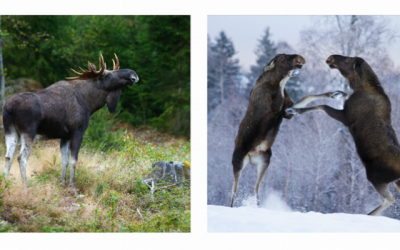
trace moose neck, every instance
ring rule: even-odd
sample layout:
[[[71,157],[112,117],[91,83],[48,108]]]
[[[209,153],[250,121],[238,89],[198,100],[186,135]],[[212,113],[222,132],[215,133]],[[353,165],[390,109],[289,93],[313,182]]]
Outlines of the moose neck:
[[[76,85],[77,90],[83,97],[83,98],[86,102],[88,109],[89,107],[90,115],[91,115],[95,112],[103,107],[107,102],[107,98],[109,94],[109,92],[103,89],[103,85],[98,79],[95,79],[91,80],[79,81]]]
[[[257,82],[259,84],[264,84],[264,83],[268,84],[268,86],[278,89],[283,92],[283,90],[288,80],[290,79],[289,72],[284,72],[275,68],[266,72],[260,76]]]
[[[370,67],[370,66],[365,63],[360,66],[360,75],[353,73],[346,77],[348,80],[351,88],[355,91],[367,91],[376,92],[381,94],[384,93],[383,88],[382,88],[379,80],[375,73],[374,73]]]

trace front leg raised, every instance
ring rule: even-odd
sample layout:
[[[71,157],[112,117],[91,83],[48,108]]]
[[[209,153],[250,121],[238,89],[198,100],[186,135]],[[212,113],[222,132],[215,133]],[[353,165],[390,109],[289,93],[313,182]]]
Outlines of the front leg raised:
[[[304,114],[309,112],[320,111],[324,112],[332,118],[342,123],[347,126],[348,126],[348,122],[344,112],[344,110],[338,110],[333,108],[326,105],[319,105],[319,106],[308,108],[299,108],[301,109],[294,108],[290,108],[285,110],[287,113],[292,114],[299,115]]]
[[[349,97],[349,95],[341,91],[336,91],[334,92],[330,92],[318,95],[310,95],[305,97],[299,101],[294,104],[293,104],[292,108],[303,108],[308,104],[313,101],[321,99],[326,99],[328,98],[337,100],[343,98],[348,99]]]
[[[343,98],[347,100],[348,99],[350,95],[347,94],[341,91],[336,91],[334,92],[330,92],[330,96],[328,96],[332,99],[334,99],[338,100]]]

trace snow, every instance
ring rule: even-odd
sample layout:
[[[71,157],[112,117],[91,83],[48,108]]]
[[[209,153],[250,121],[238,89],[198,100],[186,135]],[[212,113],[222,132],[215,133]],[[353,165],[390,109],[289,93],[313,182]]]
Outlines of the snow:
[[[254,199],[243,202],[244,206],[231,208],[229,207],[210,205],[208,207],[208,232],[400,232],[400,221],[382,216],[370,216],[358,214],[348,214],[342,213],[324,214],[317,212],[310,212],[304,213],[291,211],[289,207],[276,196],[272,194],[267,199],[265,203],[260,208],[256,208]]]

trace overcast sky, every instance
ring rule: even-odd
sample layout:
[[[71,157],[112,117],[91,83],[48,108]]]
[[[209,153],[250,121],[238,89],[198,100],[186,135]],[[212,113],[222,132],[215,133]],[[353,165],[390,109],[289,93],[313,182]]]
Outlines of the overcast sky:
[[[295,49],[300,40],[300,31],[313,25],[313,20],[312,16],[229,16],[208,16],[208,33],[213,41],[218,36],[220,31],[225,31],[226,35],[233,40],[236,51],[238,52],[236,56],[239,60],[240,65],[248,72],[250,69],[250,65],[255,65],[256,57],[254,51],[259,40],[264,33],[264,30],[268,27],[270,28],[271,40],[275,42],[275,44],[280,41],[285,41]],[[400,39],[397,39],[388,49],[390,55],[400,55]],[[387,16],[391,21],[392,27],[400,27],[400,16]],[[400,65],[400,57],[392,57],[397,67]]]

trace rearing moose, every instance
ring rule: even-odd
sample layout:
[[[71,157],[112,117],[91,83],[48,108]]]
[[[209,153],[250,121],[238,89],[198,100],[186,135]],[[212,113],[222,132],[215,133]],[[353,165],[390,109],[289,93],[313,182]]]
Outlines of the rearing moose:
[[[331,69],[338,69],[343,76],[348,80],[350,87],[354,90],[353,94],[343,96],[347,99],[342,110],[334,109],[326,105],[322,105],[308,108],[302,108],[294,107],[287,110],[288,113],[295,114],[303,114],[315,111],[322,111],[332,118],[347,126],[354,140],[358,154],[366,170],[366,174],[368,179],[372,184],[383,199],[383,203],[367,215],[377,215],[383,211],[396,201],[388,187],[391,182],[399,194],[400,192],[400,146],[394,130],[391,124],[391,102],[383,89],[377,76],[367,62],[363,59],[359,57],[347,57],[339,55],[332,55],[325,61]]]
[[[306,61],[301,55],[294,55],[278,54],[264,67],[263,72],[259,77],[256,84],[250,92],[249,105],[244,118],[240,124],[238,134],[235,141],[235,149],[232,158],[234,181],[230,206],[233,206],[238,187],[241,171],[249,164],[256,165],[258,174],[254,189],[257,201],[259,207],[259,196],[258,196],[260,184],[267,171],[272,153],[271,149],[283,118],[289,119],[294,115],[284,111],[290,107],[297,108],[301,108],[307,105],[308,103],[318,99],[329,98],[337,99],[343,97],[344,93],[340,91],[325,93],[326,94],[308,96],[293,104],[290,97],[285,89],[285,85],[289,78],[297,74]]]
[[[21,148],[18,158],[23,185],[27,189],[26,172],[26,166],[36,133],[45,139],[60,139],[60,146],[62,158],[62,182],[66,184],[66,171],[69,160],[70,166],[70,187],[75,189],[75,170],[84,133],[89,124],[90,116],[106,104],[111,114],[116,111],[120,95],[124,87],[135,84],[139,79],[138,75],[131,69],[119,69],[119,61],[116,55],[116,64],[113,59],[113,70],[107,71],[102,54],[100,55],[101,63],[101,68],[98,72],[94,65],[88,62],[88,70],[84,70],[80,73],[70,69],[79,76],[66,78],[73,81],[60,81],[53,84],[44,90],[34,93],[19,93],[10,98],[5,104],[3,111],[3,120],[7,150],[5,158],[5,164],[6,176],[8,177],[14,154],[19,138],[21,138]]]

